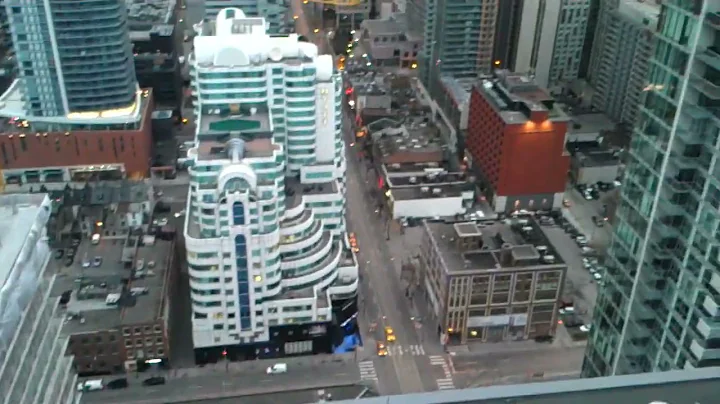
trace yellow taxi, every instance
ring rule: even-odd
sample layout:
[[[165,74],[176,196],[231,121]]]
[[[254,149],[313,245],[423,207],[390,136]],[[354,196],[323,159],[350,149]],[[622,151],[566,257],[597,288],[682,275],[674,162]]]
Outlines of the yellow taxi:
[[[359,248],[355,234],[356,233],[350,233],[348,237],[351,248],[354,253],[359,253],[360,249]]]
[[[388,352],[386,346],[381,342],[377,342],[377,355],[381,357],[384,357],[388,355]]]
[[[387,326],[386,328],[385,326],[385,331],[386,341],[389,342],[394,342],[396,339],[396,334],[395,336],[394,331],[391,327]]]

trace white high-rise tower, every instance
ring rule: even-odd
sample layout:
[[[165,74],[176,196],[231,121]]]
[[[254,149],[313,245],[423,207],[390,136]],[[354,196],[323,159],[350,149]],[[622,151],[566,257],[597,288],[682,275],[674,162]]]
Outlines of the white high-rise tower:
[[[267,35],[263,18],[246,18],[240,9],[223,9],[214,22],[199,24],[190,61],[197,127],[195,145],[188,150],[190,184],[185,231],[192,304],[194,346],[198,363],[215,359],[225,353],[232,358],[250,358],[330,351],[334,329],[356,313],[358,264],[347,242],[345,230],[345,151],[342,136],[342,83],[330,55],[319,55],[316,45],[300,41],[296,34],[280,37]]]

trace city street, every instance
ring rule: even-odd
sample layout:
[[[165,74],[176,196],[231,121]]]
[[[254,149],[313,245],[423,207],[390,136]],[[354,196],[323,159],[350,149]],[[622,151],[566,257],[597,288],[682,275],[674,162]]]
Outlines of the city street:
[[[239,365],[232,364],[225,371],[224,366],[192,369],[198,372],[184,377],[167,378],[166,384],[157,386],[141,386],[142,379],[153,375],[144,374],[137,378],[128,377],[131,386],[125,389],[90,392],[83,395],[83,403],[100,403],[107,404],[116,403],[159,404],[176,400],[215,400],[223,398],[284,392],[295,390],[320,389],[335,386],[350,386],[361,382],[357,366],[352,362],[342,362],[303,366],[288,365],[288,374],[266,375],[263,366],[243,366],[241,370],[234,369]]]
[[[240,397],[222,399],[202,400],[187,402],[189,404],[275,404],[279,403],[286,404],[305,404],[314,403],[324,397],[334,400],[350,400],[354,399],[364,392],[365,387],[361,386],[349,386],[345,387],[337,387],[296,391]],[[368,395],[363,395],[363,397],[368,397]]]

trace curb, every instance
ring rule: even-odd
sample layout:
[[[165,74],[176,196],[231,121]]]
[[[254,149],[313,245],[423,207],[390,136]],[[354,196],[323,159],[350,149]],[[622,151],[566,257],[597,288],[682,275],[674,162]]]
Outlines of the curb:
[[[168,398],[144,400],[128,400],[123,402],[129,404],[170,404],[191,403],[201,401],[217,400],[231,398],[251,397],[261,395],[281,393],[289,393],[320,389],[346,387],[360,385],[361,380],[351,382],[319,383],[290,390],[286,390],[281,387],[261,389],[250,391],[239,389],[239,390],[215,393],[200,394],[190,397],[187,396],[173,400]]]

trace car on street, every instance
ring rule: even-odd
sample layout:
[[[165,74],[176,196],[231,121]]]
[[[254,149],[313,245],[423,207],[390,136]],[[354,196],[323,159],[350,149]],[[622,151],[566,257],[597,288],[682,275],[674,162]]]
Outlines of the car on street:
[[[98,256],[94,257],[92,264],[93,267],[99,267],[102,265],[102,261],[103,261],[102,257]]]
[[[145,261],[142,259],[138,259],[136,263],[135,269],[139,271],[144,269],[145,267]]]
[[[111,390],[116,389],[120,389],[127,388],[129,384],[127,378],[119,378],[111,381],[107,383],[106,387]]]
[[[387,326],[384,329],[387,343],[388,342],[392,342],[396,341],[396,336],[393,329],[391,327]]]
[[[579,330],[586,333],[590,331],[592,328],[592,324],[585,324],[581,326],[580,326]]]
[[[77,392],[83,392],[98,391],[104,389],[103,380],[101,379],[95,379],[91,380],[87,380],[77,383]]]
[[[56,250],[54,255],[55,257],[55,259],[62,259],[64,255],[64,250],[60,249],[59,249],[57,250]]]
[[[73,265],[74,261],[74,257],[67,257],[64,262],[64,265],[67,267],[69,267]]]
[[[266,369],[266,374],[276,374],[287,373],[288,369],[287,364],[285,363],[276,363]]]
[[[145,386],[149,386],[164,385],[165,383],[165,377],[159,376],[155,376],[157,377],[151,377],[144,380],[143,379],[142,385]]]
[[[563,308],[562,308],[557,312],[562,315],[569,315],[574,313],[575,311],[574,307],[572,306],[568,306]]]
[[[596,272],[596,273],[593,274],[593,278],[597,281],[603,280],[601,279],[603,278],[602,274]]]
[[[83,259],[82,264],[82,268],[90,268],[91,264],[91,262],[87,259]]]
[[[381,357],[384,357],[388,355],[388,353],[386,345],[381,342],[377,342],[377,355]]]

